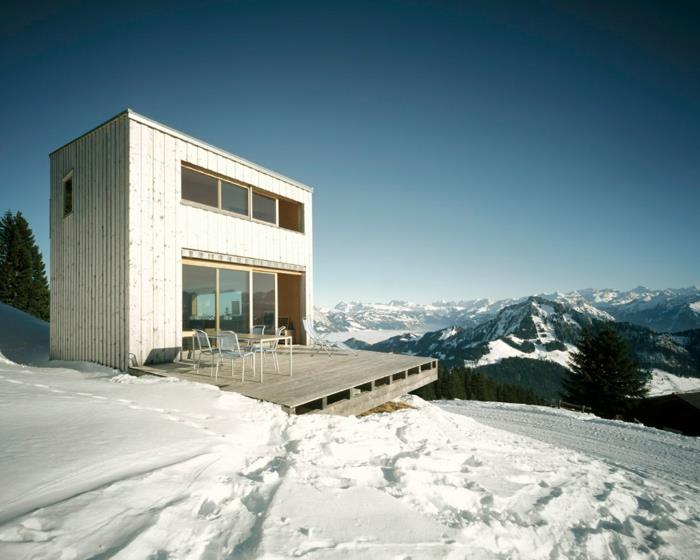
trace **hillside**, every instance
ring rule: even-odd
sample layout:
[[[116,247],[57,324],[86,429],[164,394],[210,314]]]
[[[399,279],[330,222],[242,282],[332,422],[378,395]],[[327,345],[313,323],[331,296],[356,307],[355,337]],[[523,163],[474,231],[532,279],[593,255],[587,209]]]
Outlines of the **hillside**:
[[[415,408],[360,418],[317,415],[288,416],[275,405],[255,401],[208,385],[146,376],[138,378],[86,364],[43,363],[43,367],[20,365],[4,358],[0,362],[0,548],[0,558],[144,558],[192,559],[301,557],[320,560],[398,557],[547,559],[554,557],[690,557],[700,545],[700,532],[692,520],[700,517],[697,468],[700,445],[690,437],[558,410],[524,406],[503,408],[498,430],[476,421],[473,416],[493,424],[492,408],[453,401],[440,407],[412,397],[405,400]],[[0,309],[0,322],[13,328],[0,339],[0,353],[30,360],[46,356],[46,325],[3,305]],[[37,345],[18,343],[27,336]]]
[[[22,311],[0,302],[0,322],[3,326],[0,345],[0,357],[4,356],[9,360],[19,363],[40,363],[48,360],[49,334],[49,324]]]
[[[203,384],[54,368],[37,368],[0,363],[0,477],[0,558],[61,558],[69,551],[73,558],[168,558],[172,559],[301,557],[310,559],[423,558],[545,559],[555,557],[690,557],[700,545],[700,532],[692,520],[700,517],[696,462],[700,449],[694,438],[542,408],[566,445],[559,447],[519,433],[531,407],[509,408],[513,424],[494,429],[471,419],[471,408],[445,410],[412,397],[408,402],[417,409],[364,417],[288,416],[275,405],[256,401]],[[603,448],[624,440],[626,450],[610,461],[591,447],[590,431]],[[651,451],[657,461],[638,464],[634,455]]]

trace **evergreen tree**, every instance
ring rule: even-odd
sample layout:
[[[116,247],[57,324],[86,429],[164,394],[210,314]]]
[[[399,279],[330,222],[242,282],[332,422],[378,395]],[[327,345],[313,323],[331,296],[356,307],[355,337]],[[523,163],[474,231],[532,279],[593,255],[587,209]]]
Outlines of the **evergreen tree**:
[[[49,320],[49,289],[42,257],[30,227],[20,212],[13,214],[8,210],[0,220],[0,300],[18,309],[25,311],[45,320]]]
[[[646,385],[648,374],[642,371],[635,362],[626,343],[612,326],[607,325],[594,332],[588,329],[583,331],[578,347],[578,351],[572,354],[570,362],[570,372],[564,379],[565,399],[574,403],[590,406],[595,414],[606,417],[625,414],[630,409],[631,399],[643,397],[646,393]]]
[[[449,399],[466,399],[466,395],[464,385],[464,374],[462,370],[453,369],[446,377],[446,389]]]
[[[478,373],[466,368],[453,368],[449,369],[441,367],[438,370],[438,380],[415,390],[412,393],[426,400],[449,400],[454,399],[483,400],[535,404],[544,404],[544,400],[531,390],[507,383],[497,381],[482,373]]]

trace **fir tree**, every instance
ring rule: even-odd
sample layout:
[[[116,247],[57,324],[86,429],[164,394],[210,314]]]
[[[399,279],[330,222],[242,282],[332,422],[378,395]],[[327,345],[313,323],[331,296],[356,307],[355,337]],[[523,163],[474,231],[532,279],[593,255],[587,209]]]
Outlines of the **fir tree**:
[[[30,227],[20,212],[13,214],[8,210],[0,220],[0,300],[18,309],[25,311],[45,320],[49,320],[49,289],[42,257]]]
[[[578,347],[578,351],[572,354],[570,362],[570,372],[564,379],[565,399],[574,403],[590,406],[595,414],[606,417],[622,415],[629,411],[633,399],[643,397],[646,393],[647,373],[642,371],[635,362],[626,343],[612,326],[607,325],[594,332],[588,329],[583,331]]]
[[[491,378],[487,375],[464,368],[449,368],[438,367],[438,380],[415,390],[411,393],[427,400],[447,400],[454,399],[483,400],[535,404],[544,404],[543,400],[531,390],[507,383],[502,383]]]

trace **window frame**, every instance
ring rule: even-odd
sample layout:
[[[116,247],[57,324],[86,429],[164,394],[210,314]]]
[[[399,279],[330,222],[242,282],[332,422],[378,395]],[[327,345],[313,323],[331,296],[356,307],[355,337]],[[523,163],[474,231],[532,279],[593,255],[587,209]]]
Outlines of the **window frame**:
[[[300,234],[305,236],[305,204],[301,201],[279,196],[274,193],[234,179],[215,173],[183,160],[180,164],[181,171],[184,167],[190,171],[207,175],[217,180],[217,207],[190,200],[182,197],[182,185],[180,185],[180,203],[186,205],[238,218]],[[228,183],[247,190],[247,214],[235,212],[222,208],[222,182]],[[300,222],[300,230],[279,226],[279,202],[283,199],[298,204],[302,215]],[[253,217],[253,197],[254,193],[275,201],[275,223]]]
[[[279,299],[278,274],[283,274],[297,276],[305,276],[302,272],[284,270],[255,266],[250,266],[205,259],[196,259],[183,256],[181,264],[181,275],[182,273],[182,266],[194,266],[208,268],[212,268],[216,270],[215,318],[215,330],[219,330],[220,322],[220,270],[230,270],[243,271],[248,274],[248,316],[249,328],[252,329],[254,323],[253,319],[254,297],[254,274],[257,273],[269,274],[274,276],[275,301],[274,322],[275,326],[279,324]],[[182,318],[180,315],[180,329],[184,338],[193,335],[193,330],[185,330]]]
[[[61,190],[62,212],[62,216],[64,219],[74,214],[74,203],[75,199],[74,192],[74,169],[72,169],[67,173],[65,174],[61,182]],[[70,210],[66,212],[66,185],[70,182]]]
[[[263,223],[269,225],[273,225],[279,228],[279,199],[276,197],[258,190],[257,189],[252,191],[253,197],[251,197],[250,212],[251,219],[259,223]],[[254,217],[254,206],[253,201],[256,194],[261,197],[269,199],[273,201],[275,209],[275,220],[274,222]]]

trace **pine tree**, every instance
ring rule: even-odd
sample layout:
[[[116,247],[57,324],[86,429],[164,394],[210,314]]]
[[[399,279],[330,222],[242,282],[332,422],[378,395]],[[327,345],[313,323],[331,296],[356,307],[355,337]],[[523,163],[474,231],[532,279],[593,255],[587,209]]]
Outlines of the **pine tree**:
[[[606,417],[624,415],[630,408],[633,399],[643,397],[646,393],[647,374],[641,370],[634,360],[626,343],[612,326],[608,325],[596,331],[584,330],[578,345],[578,351],[572,354],[570,362],[570,372],[563,382],[566,393],[565,399],[574,403],[590,406],[595,414]]]
[[[466,395],[464,387],[463,371],[458,369],[453,369],[447,377],[446,388],[449,399],[465,399]]]
[[[0,220],[0,300],[16,308],[30,313],[44,320],[49,320],[49,289],[42,257],[30,227],[20,212],[13,214],[8,210]]]

